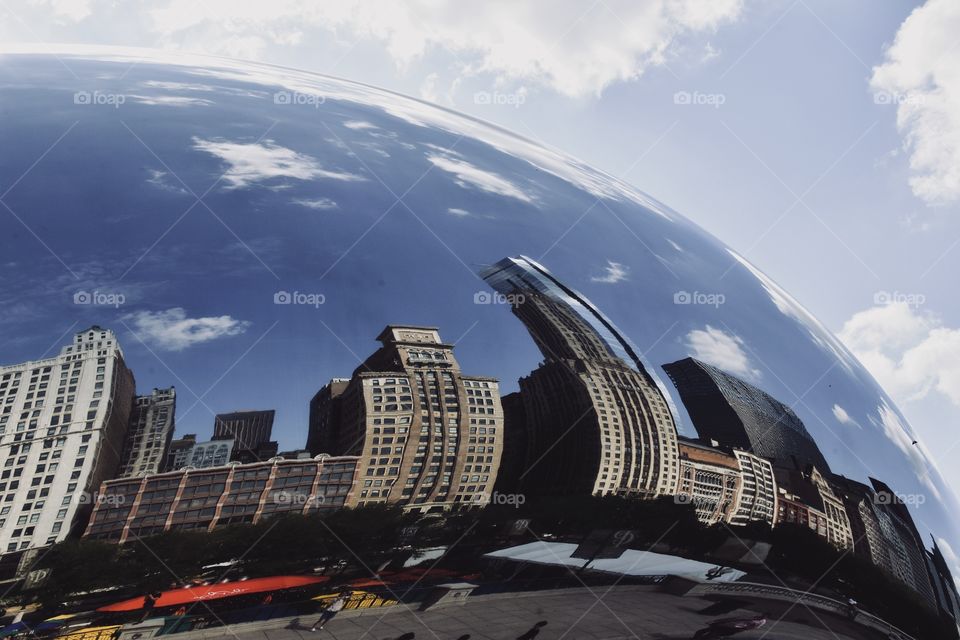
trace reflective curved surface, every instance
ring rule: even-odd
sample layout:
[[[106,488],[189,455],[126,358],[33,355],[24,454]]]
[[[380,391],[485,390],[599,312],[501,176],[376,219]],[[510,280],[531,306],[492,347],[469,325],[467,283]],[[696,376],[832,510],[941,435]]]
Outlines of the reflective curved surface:
[[[929,572],[922,555],[900,548],[914,534],[929,548],[930,535],[956,545],[955,500],[889,397],[835,337],[762,271],[666,206],[628,185],[578,162],[487,124],[376,88],[284,69],[223,61],[141,59],[117,55],[3,55],[0,70],[1,297],[4,364],[53,354],[72,332],[94,323],[116,331],[139,389],[178,386],[177,433],[209,434],[213,413],[252,407],[277,409],[273,436],[284,450],[305,447],[310,399],[333,378],[350,378],[381,346],[376,340],[387,325],[435,327],[465,375],[497,379],[501,396],[522,392],[503,404],[509,443],[511,424],[527,426],[524,452],[503,451],[502,469],[523,493],[588,492],[654,496],[685,492],[682,456],[727,455],[735,472],[744,474],[734,450],[781,468],[774,480],[784,487],[768,515],[697,501],[712,521],[774,520],[806,505],[826,514],[834,507],[858,512],[839,534],[829,516],[823,536],[848,549],[872,536],[874,556],[906,584]],[[569,427],[556,425],[579,406],[589,412],[595,430],[571,429],[590,464],[567,458],[570,449],[544,442],[563,439]],[[576,466],[577,479],[564,484],[558,472],[515,477],[543,456],[554,469]],[[548,394],[552,384],[586,395],[568,406]],[[514,422],[513,401],[525,407],[525,421]],[[602,380],[598,397],[590,396],[590,381]],[[745,506],[742,483],[731,500]],[[610,420],[597,420],[606,399]]]

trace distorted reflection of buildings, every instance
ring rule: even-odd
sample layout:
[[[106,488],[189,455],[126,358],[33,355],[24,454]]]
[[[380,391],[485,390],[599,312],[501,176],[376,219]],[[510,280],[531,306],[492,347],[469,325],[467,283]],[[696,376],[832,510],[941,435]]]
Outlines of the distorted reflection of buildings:
[[[234,445],[229,459],[245,463],[267,460],[276,455],[278,448],[277,442],[271,440],[272,430],[275,417],[275,410],[248,410],[215,415],[213,435],[210,440],[231,440]]]
[[[356,457],[338,457],[318,456],[310,460],[286,460],[279,458],[250,464],[232,463],[209,469],[187,469],[141,477],[110,480],[103,485],[83,536],[119,542],[172,530],[211,530],[220,525],[257,522],[281,513],[316,513],[348,505],[354,487],[357,462]]]
[[[453,352],[453,346],[442,341],[436,327],[390,325],[377,337],[383,345],[355,371],[349,382],[337,378],[320,390],[311,403],[311,423],[317,430],[311,441],[325,453],[359,456],[357,504],[398,503],[412,510],[437,510],[481,504],[491,495],[500,465],[503,420],[498,383],[495,378],[463,374]]]
[[[163,389],[153,389],[150,395],[135,396],[131,412],[130,421],[122,455],[121,467],[118,476],[123,477],[156,473],[162,470],[166,461],[165,457],[170,445],[175,427],[176,397],[176,390],[172,387]]]
[[[751,452],[785,466],[801,468],[812,464],[823,473],[829,473],[830,469],[818,446],[794,411],[762,390],[716,367],[691,357],[662,366],[675,386],[690,417],[701,437],[708,438]]]
[[[676,494],[679,479],[678,434],[664,395],[642,363],[632,345],[606,317],[583,296],[562,284],[545,267],[526,257],[505,258],[480,273],[490,286],[511,301],[513,313],[522,321],[545,358],[541,366],[519,381],[525,424],[512,427],[526,431],[526,450],[523,476],[516,490],[533,493],[574,494],[596,493],[650,497]]]

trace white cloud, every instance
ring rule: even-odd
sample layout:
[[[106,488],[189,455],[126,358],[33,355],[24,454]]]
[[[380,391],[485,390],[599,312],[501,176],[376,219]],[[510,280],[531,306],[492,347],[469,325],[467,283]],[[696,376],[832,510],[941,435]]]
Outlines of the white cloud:
[[[338,205],[334,200],[327,198],[318,198],[312,199],[298,198],[291,201],[295,204],[308,208],[316,210],[328,210],[337,209]]]
[[[693,357],[748,380],[757,381],[762,377],[761,371],[754,367],[747,354],[744,350],[744,341],[739,337],[707,325],[702,329],[693,330],[688,333],[686,343]]]
[[[152,169],[147,169],[150,176],[147,180],[148,183],[163,190],[170,191],[175,193],[184,194],[189,193],[177,182],[175,178],[171,180],[168,172],[162,170]]]
[[[183,308],[176,307],[163,311],[141,311],[123,316],[123,321],[131,324],[131,329],[137,338],[154,347],[169,351],[180,351],[192,346],[225,337],[243,334],[249,326],[249,322],[237,320],[229,316],[189,318]]]
[[[910,167],[913,173],[910,182],[913,193],[931,205],[960,200],[960,65],[956,64],[957,35],[960,31],[960,4],[954,0],[928,0],[924,5],[915,9],[901,25],[893,43],[886,52],[885,62],[874,68],[871,84],[877,101],[896,104],[898,125],[910,154]]]
[[[378,127],[372,123],[365,121],[351,120],[343,122],[343,126],[349,129],[354,130],[360,130],[377,129]]]
[[[436,154],[428,154],[427,158],[434,166],[455,176],[457,184],[464,188],[474,187],[487,192],[513,198],[528,203],[533,202],[533,197],[524,192],[521,188],[496,173],[484,170],[464,160]]]
[[[462,217],[470,215],[470,212],[464,209],[460,208],[448,208],[447,212],[452,215],[458,216]]]
[[[628,270],[624,265],[608,260],[604,275],[591,277],[592,282],[613,284],[627,279]]]
[[[835,404],[832,409],[832,412],[836,420],[842,424],[859,428],[861,428],[858,422],[852,418],[844,408],[838,404]]]
[[[54,19],[59,23],[79,22],[90,16],[93,11],[91,4],[91,0],[31,0],[31,4],[37,6],[48,7],[52,10]]]
[[[960,407],[960,329],[945,327],[937,317],[912,307],[905,302],[896,302],[874,307],[854,314],[844,325],[839,335],[886,391],[899,403],[908,403],[920,400],[935,392],[941,394]]]
[[[135,102],[142,104],[153,106],[170,106],[177,107],[200,106],[209,106],[215,103],[210,100],[186,96],[158,95],[153,96],[141,95],[130,95],[129,98]]]
[[[598,94],[613,83],[632,80],[642,75],[647,69],[661,65],[692,36],[711,33],[740,16],[743,0],[610,0],[598,5],[586,6],[572,0],[539,0],[528,2],[465,3],[458,0],[423,0],[400,3],[389,0],[346,0],[324,3],[301,0],[278,0],[268,3],[227,0],[167,0],[148,9],[144,18],[154,37],[169,46],[201,46],[208,52],[257,59],[265,58],[273,48],[300,46],[333,35],[346,42],[361,41],[380,45],[400,69],[405,69],[435,51],[450,59],[456,75],[490,75],[497,81],[531,81],[572,97]]]
[[[346,181],[363,181],[364,177],[356,174],[326,170],[321,167],[315,158],[278,145],[271,140],[254,143],[243,143],[220,140],[207,140],[194,137],[193,148],[212,154],[228,164],[228,168],[222,177],[233,188],[242,188],[260,182],[282,178],[291,178],[300,180],[327,179]]]

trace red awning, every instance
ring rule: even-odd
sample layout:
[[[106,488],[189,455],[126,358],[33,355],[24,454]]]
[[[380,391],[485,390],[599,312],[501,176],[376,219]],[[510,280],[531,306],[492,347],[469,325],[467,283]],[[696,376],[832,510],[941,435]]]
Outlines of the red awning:
[[[159,608],[232,597],[247,594],[275,591],[318,584],[330,580],[328,576],[273,576],[268,577],[176,589],[163,592],[154,605]],[[98,608],[99,612],[115,612],[134,611],[142,608],[145,597],[141,596]]]

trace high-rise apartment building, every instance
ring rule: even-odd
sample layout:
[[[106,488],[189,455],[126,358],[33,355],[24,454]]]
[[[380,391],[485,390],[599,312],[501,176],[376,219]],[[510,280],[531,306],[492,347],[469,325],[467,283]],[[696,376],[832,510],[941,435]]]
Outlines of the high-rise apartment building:
[[[235,442],[231,458],[238,461],[251,462],[268,459],[276,454],[277,448],[275,443],[271,441],[271,437],[275,414],[275,410],[254,410],[235,412],[215,415],[215,420],[212,440],[222,440],[231,439]]]
[[[487,283],[510,302],[514,314],[522,321],[545,358],[543,364],[520,382],[525,424],[507,427],[527,429],[527,449],[520,491],[555,494],[612,494],[648,497],[677,494],[679,465],[676,425],[663,392],[643,364],[632,344],[586,297],[564,285],[543,266],[524,256],[504,259],[480,273]]]
[[[333,393],[333,382],[329,392],[320,391],[319,397],[339,397],[340,406],[335,418],[325,417],[330,433],[317,436],[334,455],[358,455],[357,488],[351,499],[355,504],[396,503],[421,511],[481,504],[491,495],[501,459],[503,418],[498,384],[495,378],[463,374],[453,352],[453,346],[442,341],[437,329],[431,327],[390,325],[377,338],[383,345],[355,371],[345,388]]]
[[[164,389],[153,389],[150,395],[137,396],[134,401],[130,419],[130,424],[124,446],[122,463],[119,476],[124,477],[156,473],[163,469],[175,426],[176,390],[172,387]]]
[[[75,334],[72,342],[62,348],[58,356],[0,368],[0,459],[4,460],[0,478],[0,552],[7,553],[43,547],[63,540],[72,529],[85,523],[87,506],[103,481],[114,476],[119,467],[135,391],[134,376],[125,364],[121,349],[112,331],[94,326]]]
[[[829,473],[829,468],[818,446],[798,416],[788,407],[760,389],[716,367],[692,358],[687,358],[662,366],[676,387],[700,437],[715,440],[724,445],[735,447],[775,461],[779,465],[799,469],[812,465],[823,473]]]

